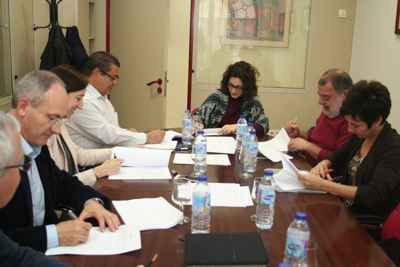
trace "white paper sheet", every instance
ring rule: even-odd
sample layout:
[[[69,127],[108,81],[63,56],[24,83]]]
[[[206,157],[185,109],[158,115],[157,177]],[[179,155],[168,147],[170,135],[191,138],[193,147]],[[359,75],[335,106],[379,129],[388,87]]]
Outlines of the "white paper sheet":
[[[283,155],[282,160],[283,169],[277,173],[273,176],[274,183],[277,191],[286,192],[293,192],[316,193],[325,193],[325,192],[309,189],[308,189],[300,182],[296,173],[301,172],[308,173],[308,171],[300,170],[289,160],[287,156]]]
[[[207,160],[207,165],[208,165],[231,166],[230,161],[228,155],[224,154],[208,154],[207,157],[206,162]],[[174,164],[178,164],[193,165],[194,163],[191,157],[191,154],[185,153],[175,153],[174,159],[173,162]]]
[[[102,233],[98,227],[93,227],[90,231],[88,240],[86,243],[75,246],[58,247],[47,250],[45,254],[49,256],[56,255],[111,255],[120,254],[136,250],[141,249],[141,241],[139,229],[137,227],[130,225],[121,225],[116,232],[111,232],[107,229]]]
[[[112,157],[115,158],[122,159],[123,161],[122,166],[131,167],[164,167],[169,165],[169,161],[170,157],[172,151],[168,150],[149,149],[145,148],[129,147],[113,147]]]
[[[246,185],[242,187],[238,184],[234,183],[209,183],[210,190],[211,206],[216,207],[243,207],[252,206],[253,204],[249,189]],[[196,183],[190,183],[191,187],[187,189],[188,191],[187,193],[193,192]],[[191,200],[190,202],[185,205],[191,205]]]
[[[258,148],[261,154],[262,154],[269,159],[274,162],[278,162],[281,161],[281,158],[284,153],[282,152],[287,152],[288,150],[288,145],[290,141],[290,138],[284,128],[282,128],[276,136],[272,139],[268,141],[258,143]]]
[[[144,146],[145,148],[169,150],[173,150],[176,148],[177,142],[178,141],[172,141],[172,139],[176,136],[182,136],[182,134],[178,132],[170,130],[169,130],[165,132],[165,134],[164,138],[162,142],[158,144],[145,144]]]
[[[176,225],[181,219],[183,215],[182,212],[173,206],[167,201],[162,197],[156,198],[148,198],[136,199],[121,201],[113,201],[113,204],[124,222],[128,224],[137,226],[139,230],[166,229],[170,228]]]
[[[109,176],[110,181],[111,180],[150,180],[171,179],[172,177],[168,167],[121,167],[119,173],[115,175]]]
[[[207,141],[207,153],[211,153],[234,154],[236,149],[236,140],[232,137],[228,137],[221,136],[217,137],[206,137]]]
[[[208,129],[204,129],[204,136],[218,136],[222,135],[221,132],[222,128],[206,128]]]

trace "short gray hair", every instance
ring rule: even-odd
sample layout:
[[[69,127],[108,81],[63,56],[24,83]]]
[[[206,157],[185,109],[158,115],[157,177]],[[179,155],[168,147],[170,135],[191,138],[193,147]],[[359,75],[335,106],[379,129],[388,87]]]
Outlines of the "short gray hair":
[[[9,115],[1,111],[0,112],[0,149],[1,153],[0,160],[0,176],[4,175],[5,168],[16,158],[15,152],[15,148],[14,146],[19,144],[15,144],[14,138],[15,134],[19,132],[20,128],[19,124],[16,119]]]
[[[23,97],[27,97],[31,102],[34,107],[38,106],[43,99],[43,97],[48,91],[53,84],[58,84],[65,88],[64,82],[56,75],[48,71],[38,70],[40,71],[33,71],[27,74],[20,79],[16,84],[13,94],[13,107],[15,108],[18,101]]]

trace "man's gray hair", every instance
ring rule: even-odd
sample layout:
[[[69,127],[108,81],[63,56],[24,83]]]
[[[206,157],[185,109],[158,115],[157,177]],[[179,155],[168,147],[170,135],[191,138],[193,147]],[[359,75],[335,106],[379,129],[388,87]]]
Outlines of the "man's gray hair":
[[[59,84],[65,88],[64,82],[56,75],[48,71],[38,70],[40,71],[33,71],[27,74],[20,79],[16,84],[13,94],[13,107],[15,108],[18,102],[22,97],[26,97],[31,101],[31,105],[35,107],[38,106],[43,99],[43,97],[54,84]]]
[[[20,145],[15,143],[15,136],[20,130],[20,126],[16,119],[9,115],[1,111],[0,112],[0,149],[1,153],[0,160],[0,178],[4,174],[5,168],[14,161],[16,157],[15,152],[15,145]]]

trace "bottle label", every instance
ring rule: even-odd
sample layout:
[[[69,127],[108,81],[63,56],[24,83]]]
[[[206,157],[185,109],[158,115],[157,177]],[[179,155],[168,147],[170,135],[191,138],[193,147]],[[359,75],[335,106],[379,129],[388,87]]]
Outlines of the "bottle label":
[[[263,205],[273,205],[275,201],[275,193],[274,189],[270,186],[259,184],[258,191],[259,203]]]
[[[294,229],[289,229],[287,235],[287,239],[285,249],[285,256],[291,258],[295,258],[299,260],[302,260],[306,258],[306,251],[307,243],[309,238],[309,234],[310,233],[301,231]]]
[[[207,154],[207,147],[205,142],[201,141],[200,142],[196,142],[195,147],[195,153],[198,154],[204,155]]]
[[[211,212],[210,211],[210,194],[193,194],[192,205],[192,212],[199,213]]]

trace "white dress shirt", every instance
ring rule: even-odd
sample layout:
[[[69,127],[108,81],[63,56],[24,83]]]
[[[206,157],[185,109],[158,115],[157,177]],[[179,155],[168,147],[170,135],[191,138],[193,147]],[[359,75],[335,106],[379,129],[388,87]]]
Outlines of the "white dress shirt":
[[[73,141],[78,145],[84,148],[90,149],[99,148],[107,148],[117,146],[131,146],[146,143],[147,135],[144,133],[133,132],[126,129],[120,128],[118,120],[118,116],[113,106],[106,96],[102,96],[96,88],[90,84],[87,85],[85,95],[83,99],[83,109],[75,111],[69,120],[65,124]]]

